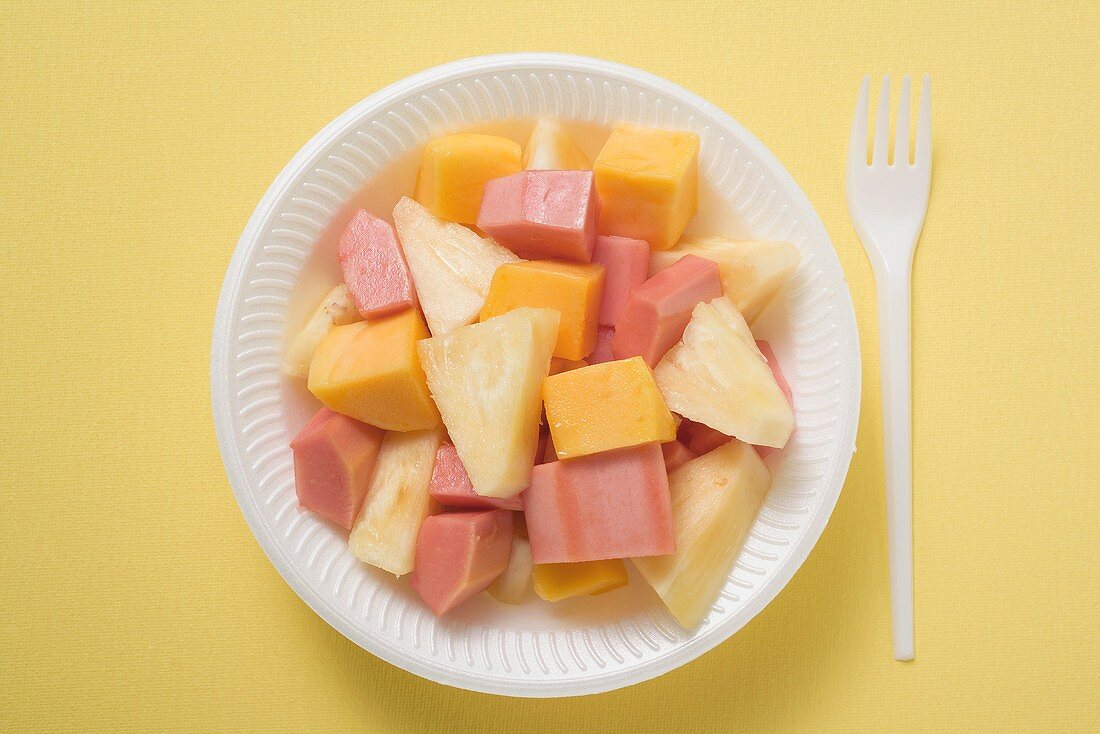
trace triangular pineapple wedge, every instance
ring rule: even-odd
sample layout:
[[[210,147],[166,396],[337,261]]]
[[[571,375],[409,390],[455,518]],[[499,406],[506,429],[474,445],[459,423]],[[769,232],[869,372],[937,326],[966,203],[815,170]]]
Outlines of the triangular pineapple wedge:
[[[404,196],[394,209],[393,219],[428,327],[434,336],[440,336],[477,319],[486,297],[493,274],[499,265],[520,260],[517,256],[491,239],[483,238],[465,226],[437,218],[418,202]]]
[[[524,170],[591,170],[591,162],[571,138],[567,134],[559,121],[552,118],[540,118],[536,123],[528,139],[523,154],[522,163]]]
[[[739,309],[750,324],[794,273],[800,261],[799,251],[791,243],[776,241],[737,241],[719,237],[684,236],[672,250],[652,252],[650,258],[650,275],[654,274],[670,266],[685,255],[692,254],[718,263],[724,295]]]
[[[429,487],[436,454],[444,433],[439,429],[405,432],[390,431],[385,434],[364,504],[349,536],[349,549],[352,555],[369,564],[399,576],[412,571],[418,532],[431,507]]]
[[[529,482],[539,436],[542,383],[547,374],[556,342],[560,313],[553,309],[519,308],[480,323],[458,328],[448,334],[418,342],[419,352],[430,390],[475,491],[487,497],[511,497],[526,488]]]
[[[656,381],[669,409],[685,417],[748,443],[779,448],[784,446],[794,427],[794,418],[791,408],[760,351],[742,315],[725,296],[697,305],[680,341],[667,352],[654,370]]]
[[[678,622],[687,630],[694,629],[710,610],[726,582],[743,543],[748,534],[771,483],[769,470],[750,445],[734,440],[700,457],[692,460],[669,474],[673,523],[677,548],[673,554],[632,559],[634,564],[644,578],[655,590]]]

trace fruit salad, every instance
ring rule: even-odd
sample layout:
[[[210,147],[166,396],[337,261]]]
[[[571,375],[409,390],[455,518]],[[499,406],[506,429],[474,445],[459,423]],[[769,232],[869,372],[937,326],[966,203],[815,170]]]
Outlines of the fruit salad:
[[[344,529],[352,556],[398,577],[406,575],[428,609],[441,616],[484,591],[501,604],[557,604],[574,597],[604,594],[632,583],[649,585],[684,629],[698,627],[723,588],[772,482],[765,456],[784,447],[794,428],[793,397],[769,344],[754,338],[752,323],[795,272],[800,254],[791,243],[684,234],[697,211],[699,137],[691,132],[623,124],[614,128],[591,159],[556,120],[541,119],[524,144],[506,137],[466,132],[433,139],[423,149],[416,183],[391,211],[356,210],[338,242],[336,264],[342,276],[287,346],[283,370],[321,403],[316,414],[291,442],[299,507]]]

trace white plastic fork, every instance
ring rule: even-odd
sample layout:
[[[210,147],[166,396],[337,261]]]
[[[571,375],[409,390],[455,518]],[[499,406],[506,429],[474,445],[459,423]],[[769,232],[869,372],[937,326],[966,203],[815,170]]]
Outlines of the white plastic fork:
[[[914,659],[914,610],[911,451],[911,278],[913,254],[925,220],[931,181],[931,115],[930,76],[923,76],[913,160],[909,161],[910,99],[910,77],[904,76],[898,107],[893,161],[888,160],[890,77],[884,77],[877,114],[870,165],[867,158],[868,117],[870,76],[863,79],[853,121],[847,160],[846,196],[850,217],[872,265],[876,283],[882,392],[888,545],[894,655],[897,660]]]

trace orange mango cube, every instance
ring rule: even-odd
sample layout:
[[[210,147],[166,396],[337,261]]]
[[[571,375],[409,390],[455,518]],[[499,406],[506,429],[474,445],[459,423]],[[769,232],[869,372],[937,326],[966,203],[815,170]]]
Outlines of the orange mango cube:
[[[417,353],[416,342],[430,336],[418,310],[410,309],[398,314],[377,320],[334,327],[318,345],[309,370],[308,389],[324,404],[332,410],[386,430],[406,431],[430,429],[440,424],[440,416],[430,396],[425,376]]]
[[[639,356],[628,359],[601,363],[547,377],[543,383],[544,406],[554,446],[559,459],[570,459],[591,454],[653,442],[663,443],[674,439],[676,435],[675,422],[661,395],[650,369]]]
[[[520,307],[547,308],[557,310],[561,315],[554,355],[565,360],[582,360],[595,348],[600,304],[605,273],[603,266],[591,263],[575,263],[553,260],[536,260],[501,265],[494,273],[480,317],[481,322]]]
[[[519,172],[521,168],[522,149],[515,141],[499,136],[470,133],[460,133],[433,139],[424,148],[415,189],[414,198],[436,216],[446,220],[467,224],[476,223],[481,205],[483,190],[486,181]]]
[[[580,595],[596,595],[627,585],[628,578],[625,566],[621,559],[604,560],[570,563],[535,564],[533,571],[534,588],[539,597],[547,601],[553,602]]]
[[[646,240],[654,250],[665,250],[673,246],[696,211],[697,203],[699,136],[691,132],[665,130],[622,124],[612,132],[593,164],[597,190],[602,203],[598,233]]]

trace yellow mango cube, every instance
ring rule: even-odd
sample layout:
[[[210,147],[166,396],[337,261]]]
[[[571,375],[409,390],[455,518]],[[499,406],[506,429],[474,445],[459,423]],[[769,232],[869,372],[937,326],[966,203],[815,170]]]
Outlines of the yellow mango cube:
[[[629,582],[624,562],[619,559],[605,560],[569,563],[535,564],[533,571],[534,588],[539,597],[547,601],[553,602],[580,595],[596,595],[624,586]]]
[[[553,260],[535,260],[501,265],[494,273],[480,317],[483,321],[520,307],[548,308],[556,310],[561,314],[554,356],[567,360],[582,360],[595,349],[600,302],[605,275],[603,265],[591,263],[576,263]]]
[[[481,204],[485,181],[521,171],[522,148],[515,141],[499,136],[470,133],[460,133],[433,139],[426,146],[422,155],[414,197],[434,215],[443,219],[466,224],[476,224]]]
[[[547,377],[543,383],[544,406],[553,444],[559,459],[566,459],[653,442],[663,443],[674,439],[676,434],[675,422],[660,393],[651,370],[639,356],[627,359],[601,363]]]
[[[407,431],[430,429],[440,424],[440,416],[430,396],[425,376],[417,352],[416,342],[430,336],[418,310],[411,309],[386,318],[334,327],[318,345],[309,370],[308,389],[323,403],[332,410],[386,430]]]
[[[599,226],[599,233],[646,240],[652,249],[663,250],[674,246],[697,208],[699,136],[692,132],[664,130],[623,124],[615,128],[599,153],[593,165],[597,189],[602,203]]]

